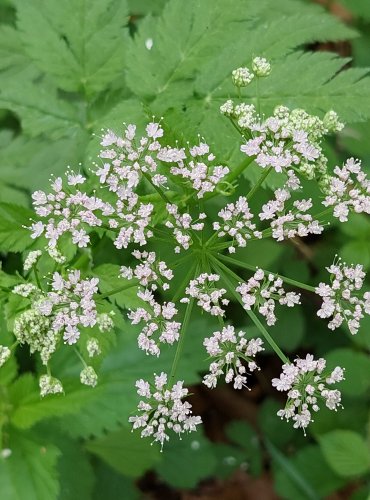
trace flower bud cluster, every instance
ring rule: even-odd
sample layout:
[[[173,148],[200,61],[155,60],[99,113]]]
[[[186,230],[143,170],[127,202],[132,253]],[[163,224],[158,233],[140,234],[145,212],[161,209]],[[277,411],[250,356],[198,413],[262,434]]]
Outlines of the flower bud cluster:
[[[143,287],[148,287],[155,292],[159,286],[164,290],[169,289],[168,281],[172,280],[173,276],[172,270],[168,268],[166,262],[158,260],[155,252],[153,252],[134,250],[131,255],[142,262],[133,269],[123,265],[120,270],[120,276],[129,280],[136,278]]]
[[[293,201],[293,208],[287,211],[285,208],[285,202],[291,198],[290,192],[286,189],[278,189],[274,191],[275,200],[271,200],[262,206],[262,211],[259,215],[260,220],[271,220],[272,237],[279,241],[296,237],[304,237],[310,234],[321,234],[325,228],[319,222],[313,218],[311,214],[307,213],[313,206],[311,199],[305,200],[305,199]]]
[[[56,350],[59,339],[59,333],[53,330],[51,318],[43,316],[34,306],[16,317],[13,328],[13,333],[20,344],[27,343],[31,353],[39,352],[43,364],[46,366],[51,356]]]
[[[85,366],[85,367],[80,373],[80,382],[84,385],[91,386],[89,387],[94,387],[96,386],[98,381],[98,377],[93,367],[89,366]]]
[[[256,225],[252,221],[253,215],[250,211],[246,197],[240,196],[236,202],[227,204],[217,215],[224,221],[222,223],[218,222],[213,222],[213,229],[218,232],[218,237],[223,237],[227,235],[231,237],[232,241],[228,249],[230,254],[235,252],[235,246],[242,247],[246,247],[247,241],[253,238],[262,238],[262,233],[256,229]]]
[[[351,209],[357,213],[363,213],[370,214],[370,181],[362,170],[360,161],[350,157],[341,168],[337,166],[334,170],[335,176],[329,177],[328,184],[325,189],[326,197],[322,204],[327,207],[334,206],[333,214],[340,222],[344,222],[348,220],[348,215]]]
[[[37,262],[40,257],[41,257],[42,253],[40,250],[35,250],[37,251],[30,251],[26,258],[23,265],[23,270],[26,272],[30,270]]]
[[[254,76],[254,74],[246,67],[240,67],[232,71],[232,80],[233,84],[237,87],[246,87],[253,80]]]
[[[154,374],[154,387],[146,381],[141,379],[136,382],[137,394],[143,398],[138,405],[139,415],[130,417],[129,420],[133,425],[133,429],[141,429],[141,437],[153,437],[154,441],[160,442],[162,449],[164,443],[169,440],[170,434],[172,432],[180,436],[185,432],[191,432],[196,430],[197,426],[201,424],[201,417],[192,415],[191,403],[181,401],[188,396],[188,389],[183,387],[183,382],[179,381],[171,387],[168,383],[168,376],[163,372],[159,375]]]
[[[268,274],[258,268],[253,276],[246,283],[240,283],[236,290],[241,296],[245,310],[251,310],[254,306],[261,315],[265,317],[267,323],[270,327],[275,324],[277,320],[275,313],[276,302],[293,308],[296,304],[300,304],[300,294],[293,292],[286,292],[282,287],[283,281],[280,277],[276,277],[272,274]]]
[[[138,337],[138,346],[148,354],[159,356],[160,352],[159,343],[166,343],[171,345],[178,340],[181,326],[181,323],[171,320],[178,312],[173,302],[166,302],[159,304],[155,299],[152,291],[148,289],[144,290],[139,290],[137,294],[140,299],[144,301],[146,307],[140,307],[129,312],[128,317],[133,325],[139,324],[143,321],[145,324]],[[157,339],[152,337],[156,334]]]
[[[324,300],[317,314],[320,318],[331,318],[328,324],[329,329],[334,330],[339,327],[345,322],[353,335],[357,333],[360,326],[360,321],[364,316],[364,314],[370,314],[370,292],[365,292],[361,297],[360,292],[364,282],[365,276],[362,265],[349,266],[339,261],[326,268],[330,275],[330,285],[321,282],[318,286],[315,291]]]
[[[40,393],[41,397],[45,397],[47,395],[62,393],[64,392],[62,384],[58,379],[46,374],[40,377],[39,381]]]
[[[271,71],[271,66],[270,62],[266,59],[262,57],[255,57],[252,62],[252,70],[257,77],[266,77],[270,75]]]
[[[11,350],[6,346],[0,345],[0,367],[4,365],[5,363],[9,358],[11,354]]]
[[[192,216],[188,213],[180,214],[177,206],[173,204],[167,204],[166,207],[169,217],[165,224],[167,228],[172,229],[174,237],[178,244],[175,248],[175,253],[179,253],[183,247],[187,251],[193,242],[192,235],[192,231],[202,231],[204,227],[204,222],[198,222],[203,220],[207,217],[204,213],[200,213],[198,220],[193,220]]]
[[[233,382],[234,389],[242,389],[242,387],[247,387],[247,369],[243,362],[245,362],[250,372],[259,369],[254,359],[257,353],[264,350],[262,346],[264,342],[259,338],[255,338],[248,341],[245,337],[245,332],[239,331],[237,334],[233,326],[226,326],[221,331],[217,331],[213,333],[212,337],[205,339],[203,344],[206,348],[208,355],[215,359],[210,366],[210,373],[204,377],[203,382],[207,387],[212,388],[216,387],[218,379],[221,375],[225,375],[225,382],[229,383]]]
[[[305,359],[296,358],[293,364],[289,363],[283,365],[283,371],[279,378],[274,378],[271,383],[278,391],[287,392],[288,398],[285,408],[278,411],[277,415],[284,418],[288,421],[292,419],[294,428],[301,428],[305,431],[312,419],[312,412],[318,412],[320,402],[324,402],[326,407],[332,410],[336,410],[341,401],[341,395],[340,391],[330,389],[329,386],[344,379],[344,370],[338,366],[331,372],[325,372],[326,362],[323,358],[315,360],[311,354],[307,354]]]
[[[223,316],[225,312],[220,305],[228,305],[229,301],[222,296],[226,294],[226,289],[223,288],[219,289],[214,285],[220,280],[220,276],[216,274],[211,274],[203,273],[196,278],[190,281],[189,285],[185,290],[186,294],[191,297],[197,299],[197,305],[210,314],[214,316]],[[188,303],[190,298],[186,297],[180,300],[183,303]]]
[[[218,165],[210,165],[209,162],[215,161],[215,156],[211,153],[207,144],[202,142],[198,145],[189,148],[190,160],[187,155],[184,148],[176,150],[172,148],[160,152],[159,158],[164,162],[172,163],[176,162],[177,166],[170,169],[171,175],[179,176],[186,180],[188,180],[191,186],[197,193],[197,198],[203,198],[205,194],[213,192],[217,185],[229,172],[229,168]]]

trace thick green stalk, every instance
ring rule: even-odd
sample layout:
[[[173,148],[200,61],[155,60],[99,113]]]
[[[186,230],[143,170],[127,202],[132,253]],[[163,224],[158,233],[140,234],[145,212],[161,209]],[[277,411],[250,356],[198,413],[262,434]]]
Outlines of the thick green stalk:
[[[273,276],[278,277],[282,279],[287,283],[299,288],[307,290],[311,292],[315,292],[315,287],[306,284],[284,276],[261,268],[261,270],[268,274],[272,274]],[[218,259],[228,263],[254,272],[256,271],[256,267],[246,263],[237,260],[231,257],[226,256],[221,254],[217,254]]]

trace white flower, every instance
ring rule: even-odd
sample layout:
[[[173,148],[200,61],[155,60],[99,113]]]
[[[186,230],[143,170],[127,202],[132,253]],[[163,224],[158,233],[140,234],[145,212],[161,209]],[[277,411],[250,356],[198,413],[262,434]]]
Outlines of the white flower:
[[[330,373],[324,373],[326,363],[323,358],[316,360],[308,353],[305,359],[296,358],[293,364],[288,363],[283,365],[283,371],[279,378],[272,379],[272,385],[279,391],[287,392],[288,398],[285,408],[278,411],[278,416],[284,418],[288,421],[292,419],[294,428],[302,428],[304,431],[312,420],[312,411],[319,411],[319,403],[323,401],[328,409],[336,411],[338,406],[340,406],[341,394],[338,390],[329,390],[325,384],[331,385],[344,379],[342,368],[337,367]]]
[[[203,273],[191,281],[185,291],[186,294],[193,298],[197,299],[197,305],[210,314],[216,316],[223,316],[225,312],[220,305],[226,305],[230,302],[222,296],[227,292],[224,288],[219,289],[215,285],[220,279],[220,275]],[[189,302],[189,298],[183,298],[180,302]]]
[[[275,306],[276,302],[293,308],[296,304],[300,304],[300,294],[293,292],[286,292],[282,287],[283,281],[280,277],[276,277],[272,274],[267,274],[260,269],[257,269],[253,277],[244,283],[240,283],[236,290],[241,296],[245,309],[250,310],[254,307],[266,318],[266,322],[270,326],[274,325],[277,319],[275,313]]]
[[[329,329],[333,330],[341,326],[343,322],[347,323],[348,328],[352,334],[356,334],[360,326],[360,321],[364,316],[364,314],[369,314],[370,295],[366,291],[361,298],[360,293],[365,277],[362,265],[347,266],[338,259],[337,262],[326,268],[330,275],[331,285],[320,283],[315,290],[318,295],[322,297],[323,302],[316,315],[322,318],[331,318],[328,324]]]
[[[245,332],[239,331],[237,334],[233,326],[226,326],[220,331],[214,332],[212,337],[204,339],[203,344],[206,348],[208,354],[215,359],[210,365],[210,373],[203,378],[203,382],[207,387],[212,388],[216,387],[218,379],[221,375],[225,375],[225,380],[227,384],[233,382],[235,389],[242,389],[242,387],[247,387],[247,366],[250,373],[259,368],[252,358],[258,353],[263,350],[263,343],[261,339],[257,338],[249,340],[245,339]],[[245,361],[246,366],[241,362]]]
[[[230,236],[232,239],[229,249],[229,253],[233,253],[235,250],[235,246],[241,247],[245,247],[248,240],[255,238],[262,238],[262,233],[256,229],[256,225],[252,221],[253,215],[250,211],[248,203],[246,198],[241,196],[235,203],[230,203],[217,214],[222,219],[222,223],[216,222],[213,223],[213,229],[218,232],[218,237]]]
[[[155,383],[153,389],[147,382],[142,379],[136,382],[137,391],[140,396],[145,398],[146,401],[141,400],[138,406],[139,415],[133,416],[129,418],[129,422],[133,424],[133,429],[142,428],[141,437],[146,437],[151,436],[156,441],[160,443],[162,449],[165,442],[168,441],[172,432],[178,434],[180,438],[182,433],[195,431],[197,426],[202,422],[200,416],[193,416],[190,403],[181,401],[188,395],[188,390],[182,387],[184,382],[180,381],[171,386],[167,383],[168,377],[163,371],[160,375],[154,375]]]
[[[24,271],[29,271],[37,262],[40,257],[41,257],[42,253],[40,250],[35,250],[37,251],[31,251],[27,256],[24,262],[24,263],[23,267]]]

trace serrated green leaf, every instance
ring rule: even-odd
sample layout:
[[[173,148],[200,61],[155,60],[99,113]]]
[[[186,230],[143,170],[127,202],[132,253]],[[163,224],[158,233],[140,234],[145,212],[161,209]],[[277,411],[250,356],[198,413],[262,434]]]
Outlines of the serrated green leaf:
[[[24,131],[32,137],[44,134],[51,138],[56,139],[67,135],[75,135],[84,124],[79,116],[78,110],[67,101],[61,99],[57,96],[56,91],[52,86],[39,83],[35,84],[30,82],[16,81],[10,86],[3,88],[0,94],[0,107],[11,110],[19,116]]]
[[[30,236],[30,231],[22,226],[30,226],[30,218],[33,217],[34,213],[24,207],[8,203],[0,202],[0,250],[7,252],[19,252],[23,251],[32,245],[33,241]]]
[[[160,453],[158,447],[151,445],[151,441],[140,437],[140,433],[134,433],[128,428],[122,427],[119,431],[105,435],[106,436],[90,441],[86,444],[86,449],[92,453],[98,456],[120,473],[133,477],[138,477],[146,470],[153,467],[160,459]]]
[[[8,445],[11,450],[11,455],[7,458],[0,458],[0,473],[1,495],[4,500],[18,500],[22,499],[33,500],[57,500],[59,491],[59,486],[56,468],[57,460],[60,453],[58,449],[53,445],[45,441],[30,434],[21,433],[12,431],[9,437]]]
[[[124,28],[127,23],[128,14],[126,1],[112,0],[69,0],[61,2],[54,0],[33,0],[25,2],[21,0],[17,2],[17,25],[28,54],[43,71],[52,77],[58,87],[68,91],[80,91],[90,94],[101,91],[117,77],[122,76],[124,47],[126,32]]]
[[[352,477],[360,475],[370,471],[370,451],[365,441],[359,433],[347,430],[334,430],[326,434],[319,436],[318,440],[323,454],[330,467],[339,475],[343,477]]]

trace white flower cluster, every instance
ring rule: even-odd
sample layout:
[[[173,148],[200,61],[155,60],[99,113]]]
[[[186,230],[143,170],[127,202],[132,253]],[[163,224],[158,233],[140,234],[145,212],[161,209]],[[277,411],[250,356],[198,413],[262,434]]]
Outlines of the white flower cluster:
[[[151,290],[157,290],[158,286],[165,290],[169,289],[168,281],[172,280],[173,276],[172,270],[168,268],[166,262],[158,260],[155,252],[153,252],[134,250],[131,255],[142,262],[133,269],[131,267],[123,266],[120,268],[120,276],[129,280],[136,278],[143,287],[150,287]]]
[[[206,347],[207,353],[213,358],[217,359],[210,364],[210,373],[204,377],[203,382],[207,387],[212,388],[216,387],[218,379],[221,375],[225,375],[225,382],[229,383],[233,382],[234,389],[242,389],[242,387],[247,387],[247,370],[242,361],[246,363],[250,372],[259,369],[254,359],[257,353],[264,350],[262,346],[264,342],[259,338],[255,338],[248,341],[245,337],[245,332],[239,331],[237,334],[233,326],[226,326],[221,331],[217,331],[213,333],[212,337],[205,339],[203,345]]]
[[[188,389],[184,388],[182,380],[172,386],[168,386],[168,378],[166,374],[162,372],[159,376],[155,374],[155,382],[153,388],[148,382],[141,379],[136,382],[137,391],[138,395],[144,398],[138,405],[139,415],[130,417],[129,420],[133,425],[133,429],[142,429],[141,434],[142,437],[152,436],[154,440],[160,443],[162,448],[164,443],[169,440],[169,433],[173,432],[181,436],[182,433],[195,431],[198,425],[202,423],[201,417],[192,415],[191,404],[186,401],[182,401],[188,394]]]
[[[198,222],[203,220],[207,217],[204,213],[200,213],[198,219],[194,221],[192,217],[189,213],[180,214],[178,208],[175,204],[167,204],[166,207],[170,220],[167,220],[165,224],[167,228],[172,229],[174,237],[178,244],[175,248],[175,253],[179,253],[182,249],[188,250],[193,241],[192,232],[195,231],[202,231],[204,227],[204,222]]]
[[[99,340],[94,337],[90,337],[87,342],[86,347],[88,354],[89,357],[94,357],[100,354],[101,354],[101,350]]]
[[[328,185],[324,191],[328,194],[323,202],[324,207],[334,206],[334,210],[333,215],[341,221],[339,222],[344,222],[348,220],[348,215],[351,209],[357,213],[365,213],[370,214],[370,181],[362,170],[360,161],[350,157],[341,168],[337,166],[334,170],[335,176],[329,177]]]
[[[0,345],[0,367],[4,365],[5,363],[9,358],[11,354],[11,350],[6,346]]]
[[[364,282],[365,276],[362,265],[349,266],[339,261],[326,268],[330,275],[331,284],[320,283],[315,291],[324,300],[317,314],[320,318],[332,318],[328,324],[329,329],[333,330],[340,327],[344,321],[352,334],[356,334],[360,326],[360,321],[364,316],[364,314],[370,314],[370,292],[365,292],[361,297],[360,292]]]
[[[55,248],[60,237],[66,233],[71,233],[73,243],[82,248],[87,246],[90,241],[87,231],[89,227],[98,227],[102,225],[103,221],[102,216],[111,214],[115,211],[109,203],[105,203],[100,199],[95,196],[90,196],[76,188],[77,185],[85,183],[86,179],[80,175],[71,174],[67,173],[67,186],[63,186],[63,181],[61,177],[56,178],[52,183],[52,188],[53,192],[48,194],[42,191],[37,191],[32,194],[34,208],[37,215],[43,218],[48,218],[46,224],[40,221],[32,224],[31,227],[32,232],[31,237],[36,238],[44,234],[48,242],[49,248]]]
[[[196,190],[198,198],[203,198],[205,194],[213,192],[217,185],[229,172],[229,168],[224,166],[207,164],[215,160],[215,156],[210,152],[209,147],[205,142],[200,144],[189,148],[190,160],[187,156],[184,148],[180,149],[169,148],[162,150],[158,156],[161,161],[171,163],[176,162],[177,166],[170,169],[171,175],[179,176],[189,181],[193,189]]]
[[[235,253],[235,246],[242,247],[246,247],[247,241],[253,238],[262,238],[262,233],[256,229],[256,225],[252,221],[253,215],[250,211],[246,197],[240,196],[236,202],[227,204],[217,215],[224,221],[222,223],[218,222],[213,222],[213,229],[218,232],[218,237],[223,237],[227,235],[231,237],[232,241],[228,249],[229,253]]]
[[[272,274],[267,275],[263,270],[257,269],[253,277],[244,283],[240,283],[236,290],[241,296],[245,310],[251,310],[254,306],[263,317],[264,316],[268,325],[271,326],[275,324],[277,319],[275,313],[276,302],[293,308],[296,304],[300,304],[300,294],[293,292],[286,292],[282,287],[283,281],[280,277],[276,277]]]
[[[138,336],[138,346],[148,354],[160,356],[160,348],[157,342],[166,343],[171,345],[178,340],[181,326],[181,323],[171,320],[178,312],[173,302],[166,302],[159,304],[155,299],[152,291],[148,289],[144,290],[138,290],[137,296],[144,301],[146,307],[140,307],[129,312],[128,317],[133,325],[139,324],[144,321],[145,325]],[[155,333],[158,339],[152,338]]]
[[[278,411],[277,415],[288,420],[292,419],[294,428],[302,428],[304,431],[312,420],[312,411],[316,413],[319,409],[319,402],[324,401],[327,408],[331,410],[336,410],[341,401],[341,392],[327,387],[344,379],[344,372],[342,368],[337,367],[330,373],[324,372],[326,365],[326,361],[322,358],[315,360],[311,354],[307,354],[305,359],[296,358],[294,364],[288,363],[283,365],[283,371],[279,378],[272,379],[272,385],[279,391],[287,392],[288,398],[285,408]]]
[[[226,289],[222,288],[218,288],[214,285],[220,280],[220,276],[216,274],[212,274],[202,273],[196,278],[190,281],[188,286],[185,290],[185,293],[191,297],[197,299],[197,305],[210,314],[214,316],[223,316],[225,312],[222,308],[221,305],[227,306],[230,301],[222,297],[226,294]],[[181,298],[181,303],[189,303],[189,297]]]
[[[271,220],[272,237],[279,241],[289,238],[293,238],[297,236],[304,237],[310,234],[321,234],[325,228],[319,222],[313,218],[311,214],[307,213],[313,206],[311,199],[307,199],[297,200],[293,202],[293,208],[287,211],[285,207],[286,201],[290,199],[292,194],[285,188],[275,190],[274,195],[276,200],[271,200],[262,206],[262,210],[259,216],[260,220]]]
[[[24,284],[17,285],[13,288],[12,293],[19,295],[25,298],[29,297],[33,294],[38,294],[38,288],[34,285],[31,283],[22,283]]]

